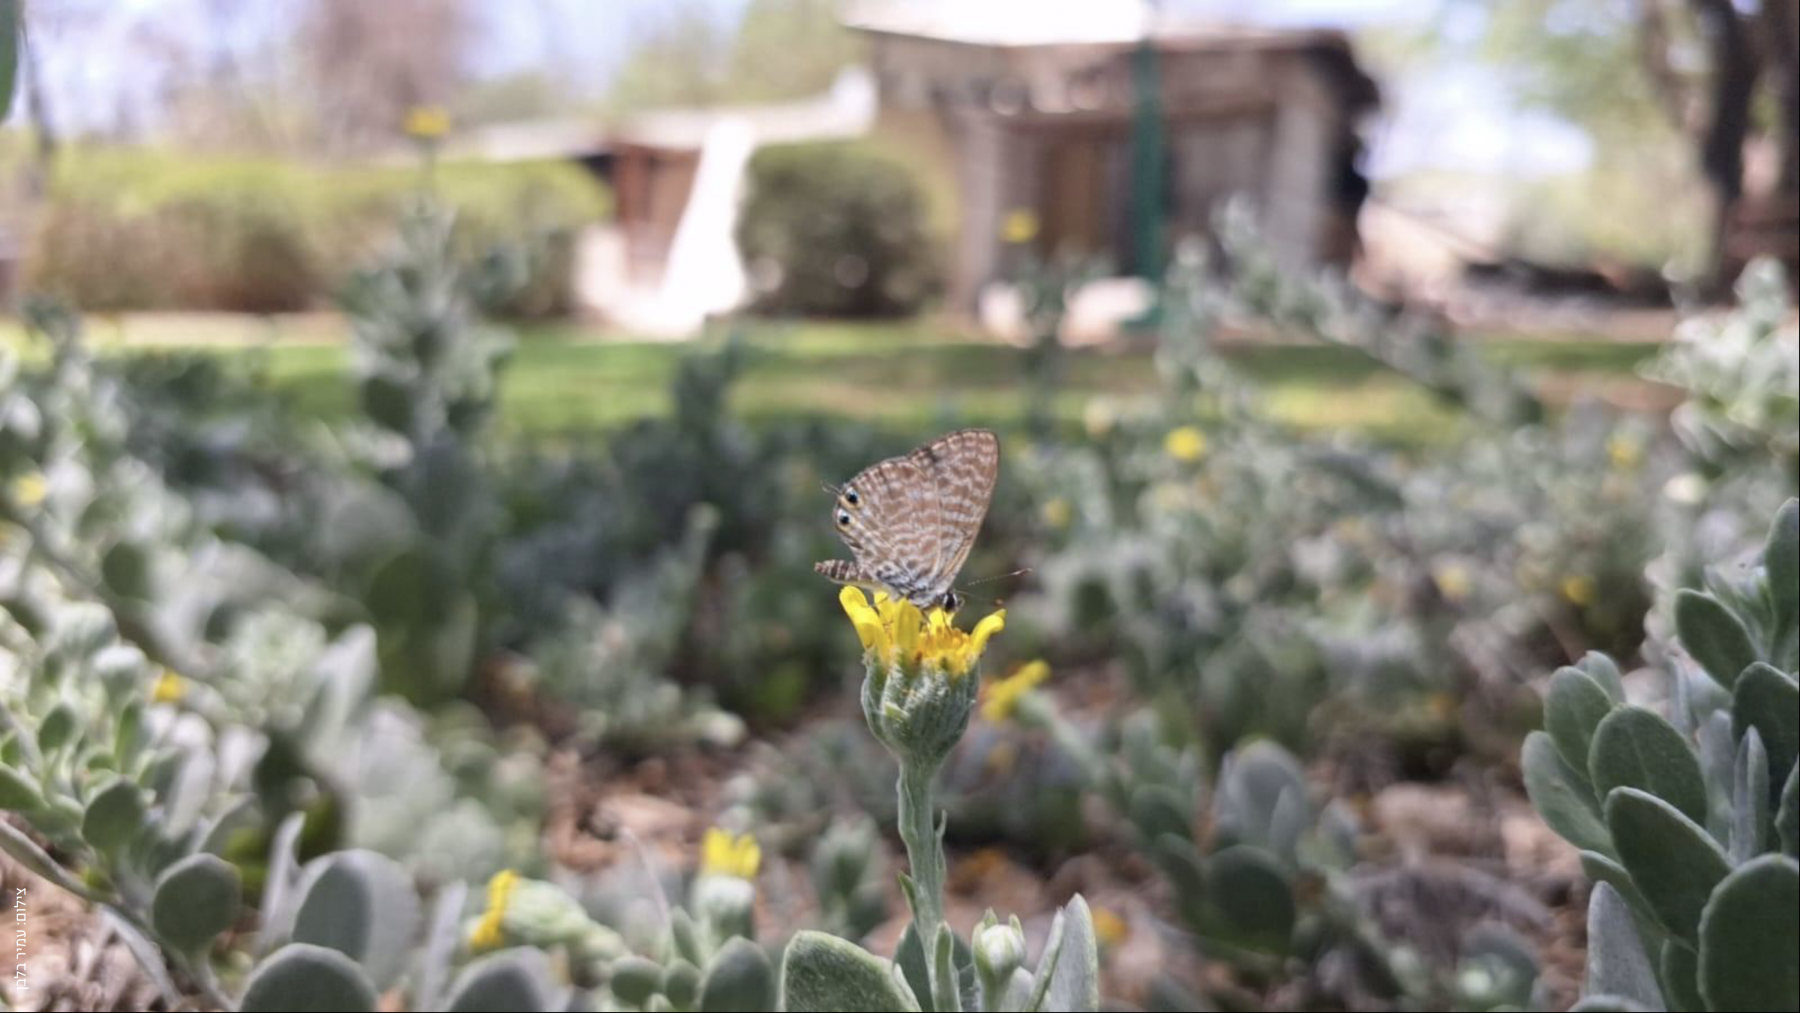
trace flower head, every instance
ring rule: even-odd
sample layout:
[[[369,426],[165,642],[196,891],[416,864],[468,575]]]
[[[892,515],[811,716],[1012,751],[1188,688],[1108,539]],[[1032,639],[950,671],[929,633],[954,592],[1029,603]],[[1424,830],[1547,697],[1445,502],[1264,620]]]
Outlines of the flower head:
[[[448,133],[450,126],[449,116],[446,110],[438,106],[419,106],[410,109],[406,115],[404,126],[405,131],[409,136],[421,140],[436,140]]]
[[[13,480],[10,491],[12,500],[20,507],[29,508],[39,506],[48,495],[48,483],[42,473],[34,471],[20,476]]]
[[[990,639],[1004,628],[1004,610],[991,613],[966,632],[955,625],[950,614],[939,608],[923,610],[909,602],[877,594],[872,603],[859,588],[845,587],[839,598],[863,645],[866,673],[861,696],[865,718],[873,734],[903,762],[914,762],[935,769],[966,730],[979,689],[979,679],[970,676]]]
[[[761,852],[757,842],[751,834],[733,835],[717,826],[706,830],[702,843],[701,870],[703,874],[722,875],[747,880],[754,879],[760,866]]]
[[[1205,456],[1208,446],[1205,434],[1195,426],[1182,426],[1170,431],[1166,436],[1164,442],[1164,450],[1171,458],[1184,463],[1193,463]]]
[[[1035,660],[1020,667],[1011,674],[988,687],[981,706],[981,712],[984,719],[991,723],[1002,723],[1012,716],[1023,696],[1048,679],[1050,668],[1043,660]]]
[[[951,615],[938,607],[925,611],[910,603],[877,592],[872,605],[861,589],[847,585],[840,593],[840,603],[856,629],[866,653],[884,665],[911,669],[935,667],[958,679],[975,665],[992,636],[1004,629],[1005,611],[999,610],[983,618],[968,633],[954,626]]]
[[[478,952],[499,948],[505,941],[504,921],[507,909],[519,885],[520,876],[514,869],[504,869],[494,875],[487,885],[487,905],[470,933],[469,940],[470,948]]]
[[[1001,235],[1004,242],[1011,244],[1021,244],[1030,242],[1035,239],[1039,231],[1039,222],[1037,214],[1029,208],[1017,208],[1007,213],[1002,222]]]
[[[184,680],[172,670],[165,667],[152,686],[151,698],[154,703],[167,704],[179,702],[185,694],[186,688]]]
[[[1596,583],[1593,578],[1584,574],[1576,574],[1563,577],[1559,585],[1559,589],[1563,597],[1571,603],[1579,607],[1586,607],[1596,600],[1598,591]]]

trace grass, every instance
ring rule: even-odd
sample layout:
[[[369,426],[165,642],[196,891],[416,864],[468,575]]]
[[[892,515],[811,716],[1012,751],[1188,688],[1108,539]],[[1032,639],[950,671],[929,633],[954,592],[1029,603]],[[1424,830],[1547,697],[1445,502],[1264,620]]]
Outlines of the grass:
[[[734,407],[752,422],[799,415],[847,418],[911,429],[945,418],[1011,427],[1027,410],[1020,350],[921,323],[802,322],[748,324],[739,335],[748,347],[748,370],[734,392]],[[571,440],[669,410],[668,383],[694,344],[602,339],[571,325],[525,327],[503,381],[499,426],[508,435]],[[1442,430],[1451,417],[1427,392],[1344,348],[1287,345],[1241,345],[1227,353],[1274,416],[1304,429],[1348,428],[1406,441]],[[246,319],[237,341],[210,319],[204,337],[185,343],[169,324],[145,341],[140,328],[92,327],[99,345],[128,355],[212,349],[262,371],[274,390],[308,414],[333,418],[353,409],[347,347],[315,320],[298,330]],[[1126,410],[1155,396],[1156,380],[1148,352],[1082,349],[1069,352],[1065,386],[1053,406],[1056,416],[1075,425],[1093,397],[1108,397]],[[1629,375],[1657,346],[1564,338],[1556,341],[1497,339],[1482,346],[1496,361],[1528,372],[1599,379]]]

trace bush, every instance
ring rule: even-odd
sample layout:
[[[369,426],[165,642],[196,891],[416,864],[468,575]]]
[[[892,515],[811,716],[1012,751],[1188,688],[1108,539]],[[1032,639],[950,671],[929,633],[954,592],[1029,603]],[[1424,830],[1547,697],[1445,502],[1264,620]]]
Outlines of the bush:
[[[750,195],[738,228],[737,243],[759,286],[758,307],[767,312],[786,315],[893,316],[916,312],[942,287],[939,251],[928,224],[928,203],[917,181],[904,165],[864,144],[832,143],[765,148],[752,159],[749,172]]]
[[[363,262],[386,239],[421,181],[416,168],[320,167],[259,158],[201,158],[149,150],[87,149],[71,152],[57,164],[48,207],[26,250],[26,288],[96,311],[162,309],[286,312],[322,305],[355,264]],[[573,164],[549,163],[490,165],[451,163],[438,168],[437,195],[460,213],[469,251],[503,244],[521,248],[529,280],[501,310],[517,317],[567,313],[573,306],[571,260],[575,230],[604,216],[609,204],[603,188]]]

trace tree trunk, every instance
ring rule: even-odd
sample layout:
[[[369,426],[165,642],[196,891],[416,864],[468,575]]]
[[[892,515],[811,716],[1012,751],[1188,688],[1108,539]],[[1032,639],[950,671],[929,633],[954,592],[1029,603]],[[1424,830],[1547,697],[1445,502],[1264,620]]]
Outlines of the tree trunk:
[[[1701,168],[1715,196],[1711,289],[1716,296],[1728,285],[1737,266],[1730,263],[1726,242],[1730,219],[1743,187],[1744,145],[1751,123],[1751,106],[1760,66],[1746,23],[1737,13],[1731,0],[1693,0],[1702,32],[1709,44],[1712,70],[1712,99],[1700,144]],[[1764,0],[1778,5],[1788,0]]]

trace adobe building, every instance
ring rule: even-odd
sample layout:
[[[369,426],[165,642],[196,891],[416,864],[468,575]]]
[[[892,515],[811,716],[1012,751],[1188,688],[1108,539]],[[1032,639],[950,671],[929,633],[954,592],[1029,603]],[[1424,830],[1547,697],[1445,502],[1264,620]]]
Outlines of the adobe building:
[[[1379,104],[1377,87],[1358,65],[1341,31],[1212,26],[1161,20],[1137,0],[1074,3],[1051,0],[870,0],[847,7],[844,23],[869,35],[878,102],[876,130],[928,164],[947,166],[956,205],[948,291],[953,308],[971,309],[984,286],[1006,278],[1004,222],[1036,221],[1033,241],[1044,255],[1064,250],[1104,257],[1116,274],[1154,274],[1171,245],[1186,235],[1206,235],[1215,204],[1240,193],[1252,200],[1277,257],[1296,265],[1347,262],[1356,248],[1356,215],[1368,186],[1358,170],[1360,122]]]

